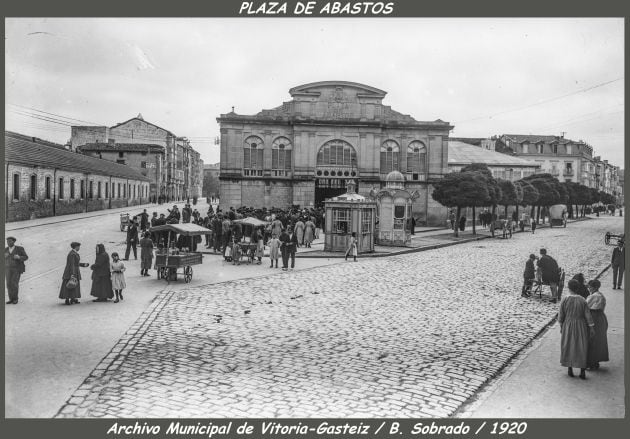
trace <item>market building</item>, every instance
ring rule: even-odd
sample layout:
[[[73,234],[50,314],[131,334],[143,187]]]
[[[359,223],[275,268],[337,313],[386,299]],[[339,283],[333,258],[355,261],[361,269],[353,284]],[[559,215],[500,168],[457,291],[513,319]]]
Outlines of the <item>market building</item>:
[[[5,132],[5,165],[6,173],[5,196],[5,218],[6,222],[84,212],[144,204],[149,201],[150,180],[136,170],[121,164],[68,151],[61,145],[16,133]]]
[[[419,196],[412,206],[419,225],[442,224],[446,209],[431,198],[432,187],[429,181],[442,177],[448,170],[448,138],[452,125],[441,120],[419,121],[382,104],[387,92],[364,84],[342,81],[324,81],[294,87],[288,91],[292,99],[275,108],[252,115],[241,115],[232,111],[217,118],[221,129],[220,156],[220,205],[223,210],[238,206],[263,207],[318,206],[328,199],[345,193],[348,180],[355,180],[359,194],[367,197],[372,189],[385,187],[387,175],[392,171],[399,171],[405,176],[407,190],[418,191]]]

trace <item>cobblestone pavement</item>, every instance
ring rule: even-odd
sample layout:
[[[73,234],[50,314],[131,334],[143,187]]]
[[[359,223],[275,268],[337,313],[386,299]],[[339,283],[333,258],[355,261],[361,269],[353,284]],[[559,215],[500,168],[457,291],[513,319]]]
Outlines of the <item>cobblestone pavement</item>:
[[[607,265],[611,249],[603,244],[604,231],[622,232],[622,219],[599,219],[575,223],[567,228],[544,229],[535,234],[518,234],[511,240],[491,239],[429,251],[386,258],[369,258],[296,272],[279,272],[266,276],[198,287],[176,292],[164,291],[59,411],[57,417],[445,417],[451,415],[555,317],[557,306],[546,300],[520,298],[523,266],[528,256],[544,245],[566,271],[568,279],[579,270],[592,279]]]

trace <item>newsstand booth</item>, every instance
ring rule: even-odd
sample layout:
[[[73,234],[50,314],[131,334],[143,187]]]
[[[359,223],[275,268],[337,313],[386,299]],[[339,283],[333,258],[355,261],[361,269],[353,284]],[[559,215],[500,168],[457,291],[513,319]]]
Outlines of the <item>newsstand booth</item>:
[[[354,182],[349,182],[347,193],[324,201],[325,207],[325,242],[324,251],[337,252],[346,252],[352,231],[357,234],[357,253],[369,253],[374,251],[374,230],[376,211],[376,202],[356,193]]]

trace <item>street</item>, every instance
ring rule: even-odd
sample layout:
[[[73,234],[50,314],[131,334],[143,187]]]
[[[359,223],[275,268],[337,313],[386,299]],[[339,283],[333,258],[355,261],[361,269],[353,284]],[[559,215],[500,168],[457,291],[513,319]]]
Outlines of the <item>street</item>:
[[[156,279],[155,270],[150,271],[151,277],[140,277],[140,260],[125,261],[127,286],[122,303],[92,303],[90,293],[90,268],[82,269],[82,304],[66,307],[58,297],[62,275],[71,241],[80,241],[82,262],[94,263],[96,243],[103,242],[108,253],[117,252],[124,258],[126,234],[119,229],[119,214],[125,212],[133,214],[142,212],[142,207],[101,212],[94,212],[92,217],[77,215],[6,224],[5,235],[14,235],[30,257],[20,283],[20,303],[16,306],[6,305],[5,312],[5,402],[6,417],[52,417],[91,371],[151,303],[158,292],[167,287],[167,282]],[[204,255],[204,265],[194,266],[194,275],[190,284],[185,284],[182,279],[170,284],[170,289],[178,290],[193,286],[225,281],[241,277],[267,274],[268,265],[234,266],[222,263],[220,255]],[[307,259],[299,262],[298,267],[302,268],[330,263],[327,259]],[[148,212],[167,213],[166,208],[172,208],[172,204],[146,206]],[[201,213],[208,209],[204,202],[195,206]],[[180,210],[184,204],[178,203]]]
[[[95,243],[104,242],[108,252],[124,252],[124,234],[117,229],[118,213],[12,232],[30,255],[20,293],[20,304],[6,308],[6,417],[232,417],[450,417],[550,323],[558,309],[545,298],[521,298],[522,273],[527,256],[544,246],[566,271],[567,280],[580,271],[590,280],[607,266],[612,248],[603,245],[604,232],[623,233],[623,218],[606,216],[570,224],[567,228],[540,229],[535,233],[518,233],[511,240],[489,239],[422,252],[382,258],[360,258],[356,263],[335,259],[298,258],[295,272],[279,272],[266,266],[225,266],[219,256],[206,256],[189,284],[139,277],[139,261],[128,261],[126,300],[118,304],[89,301],[89,270],[84,271],[82,304],[66,307],[57,298],[60,279],[70,240],[80,240],[82,261],[93,262]],[[559,363],[559,345],[546,366],[565,374]]]

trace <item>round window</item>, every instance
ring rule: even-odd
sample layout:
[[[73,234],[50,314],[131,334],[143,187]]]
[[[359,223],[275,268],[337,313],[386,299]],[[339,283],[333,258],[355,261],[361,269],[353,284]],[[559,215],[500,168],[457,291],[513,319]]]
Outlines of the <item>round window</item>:
[[[328,176],[329,174],[329,172],[328,171],[324,171],[324,176]]]
[[[345,171],[344,174],[344,176],[347,176],[345,177],[349,176],[349,171]]]
[[[323,175],[322,174],[322,171],[320,170],[319,170],[315,173],[319,176]]]
[[[352,171],[351,174],[352,177],[356,176],[356,172],[354,171]]]

